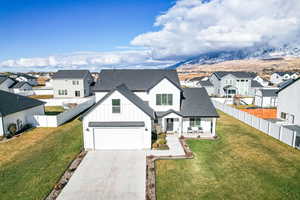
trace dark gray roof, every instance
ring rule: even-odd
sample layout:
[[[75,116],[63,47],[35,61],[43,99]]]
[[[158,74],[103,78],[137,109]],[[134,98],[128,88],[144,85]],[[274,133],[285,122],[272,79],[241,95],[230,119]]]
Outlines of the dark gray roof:
[[[123,95],[129,100],[143,111],[153,119],[155,119],[155,113],[153,109],[145,102],[131,91],[127,88],[125,84],[121,84],[123,85],[120,85],[115,88],[108,93],[99,101],[85,113],[83,114],[81,118],[82,118],[88,114],[90,112],[96,107],[100,104],[107,98],[115,91],[117,91],[121,93]]]
[[[45,104],[46,103],[39,100],[23,96],[15,94],[9,92],[1,91],[0,89],[0,116],[4,116],[17,112],[24,110],[41,105]]]
[[[265,97],[276,97],[277,95],[277,93],[278,89],[260,89],[262,93],[262,96]]]
[[[199,81],[203,79],[205,77],[194,77],[190,79],[188,80],[190,81]]]
[[[257,76],[254,72],[250,72],[236,71],[219,71],[212,73],[215,74],[218,79],[220,79],[229,74],[230,74],[238,78],[255,78]]]
[[[288,87],[293,84],[299,80],[300,80],[300,77],[294,80],[292,80],[292,79],[285,82],[285,84],[282,84],[280,87],[279,85],[279,90],[276,92],[278,93]]]
[[[296,73],[297,72],[273,72],[281,76],[284,76],[285,74],[292,75]]]
[[[205,88],[184,88],[183,91],[183,98],[181,104],[181,110],[180,112],[183,116],[188,117],[198,116],[199,117],[219,117],[219,116],[207,93]]]
[[[263,87],[260,83],[254,80],[251,80],[251,87],[257,88],[258,87]]]
[[[180,116],[181,116],[183,115],[179,112],[173,110],[173,109],[169,109],[171,110],[165,111],[156,112],[157,117],[163,117],[171,113],[174,113]]]
[[[83,78],[88,74],[90,74],[89,70],[60,70],[58,71],[54,74],[52,78],[55,79],[79,79]]]
[[[89,127],[144,127],[145,125],[146,124],[142,121],[118,121],[118,122],[116,121],[112,122],[114,121],[111,121],[107,122],[89,122]]]
[[[0,84],[7,80],[9,78],[6,76],[0,75]]]
[[[199,81],[198,84],[199,84],[203,87],[209,87],[209,86],[213,87],[213,84],[208,80],[204,81]]]
[[[27,84],[31,86],[28,82],[23,82],[25,81],[21,82],[17,82],[10,87],[10,88],[14,88],[15,89],[20,88],[24,85]]]
[[[179,79],[176,70],[154,69],[139,69],[137,70],[133,69],[121,70],[102,70],[100,74],[100,79],[95,86],[94,91],[109,91],[113,89],[119,85],[124,84],[132,91],[148,91],[153,87],[160,81],[165,78],[169,80],[177,87],[181,90]]]

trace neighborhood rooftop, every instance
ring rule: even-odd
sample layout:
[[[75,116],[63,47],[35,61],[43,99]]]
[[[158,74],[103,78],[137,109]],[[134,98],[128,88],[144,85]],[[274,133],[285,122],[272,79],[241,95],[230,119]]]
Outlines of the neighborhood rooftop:
[[[146,91],[150,89],[154,86],[161,80],[164,78],[170,79],[169,80],[180,89],[180,84],[176,70],[147,69],[139,70],[130,69],[128,70],[112,70],[102,70],[100,74],[100,79],[97,83],[94,90],[97,91],[109,91],[121,84],[125,84],[131,91]]]
[[[23,96],[0,90],[0,116],[4,116],[21,111],[27,109],[37,106],[45,104],[46,103],[32,98],[30,98]]]
[[[21,88],[23,85],[28,84],[30,83],[27,82],[16,82],[9,88],[15,88],[13,89]]]
[[[89,70],[61,70],[57,71],[53,76],[53,79],[80,79],[85,77],[89,72]]]
[[[267,97],[272,97],[277,96],[277,93],[278,89],[277,88],[275,89],[261,89],[262,95],[262,96]]]
[[[9,78],[7,76],[1,75],[0,76],[0,84],[7,80]]]
[[[212,73],[215,74],[218,79],[220,79],[225,76],[230,74],[238,78],[255,78],[256,76],[257,75],[253,72],[249,72],[237,71],[219,71]]]

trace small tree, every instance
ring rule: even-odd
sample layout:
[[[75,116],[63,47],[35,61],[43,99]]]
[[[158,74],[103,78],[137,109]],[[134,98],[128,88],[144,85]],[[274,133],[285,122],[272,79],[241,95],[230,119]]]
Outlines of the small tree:
[[[17,127],[15,123],[11,123],[10,125],[9,123],[8,130],[11,136],[14,136],[15,135],[17,131]]]

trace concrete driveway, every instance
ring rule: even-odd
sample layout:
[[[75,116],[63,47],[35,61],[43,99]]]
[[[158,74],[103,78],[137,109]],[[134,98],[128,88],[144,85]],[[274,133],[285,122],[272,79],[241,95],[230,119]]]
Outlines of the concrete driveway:
[[[131,200],[145,200],[146,176],[146,153],[143,151],[90,151],[85,157],[57,199],[60,200]]]

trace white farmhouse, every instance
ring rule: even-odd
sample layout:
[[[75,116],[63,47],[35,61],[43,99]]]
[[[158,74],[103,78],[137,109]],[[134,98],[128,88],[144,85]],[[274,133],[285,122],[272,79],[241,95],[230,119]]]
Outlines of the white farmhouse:
[[[31,91],[32,90],[32,86],[27,82],[17,82],[11,86],[10,87],[10,91],[17,94],[28,91]]]
[[[296,79],[298,78],[298,74],[295,72],[275,72],[271,75],[270,80],[270,82],[276,85],[288,80],[292,79]]]
[[[295,124],[300,126],[300,77],[281,88],[278,92],[278,99],[277,116],[285,121],[289,124]]]
[[[151,149],[151,136],[157,126],[164,132],[177,134],[179,136],[190,131],[196,131],[211,137],[215,136],[216,119],[219,117],[204,88],[181,88],[176,70],[164,70],[151,69],[147,70],[102,70],[100,74],[101,79],[96,85],[94,90],[97,103],[83,115],[83,126],[84,146],[86,150],[95,149]]]
[[[16,124],[17,130],[17,131],[21,131],[26,124],[34,124],[34,120],[33,116],[36,115],[43,115],[44,113],[44,106],[45,102],[19,95],[3,91],[0,90],[0,136],[2,136],[8,134],[8,126],[12,123]]]
[[[276,107],[278,103],[277,93],[278,89],[279,88],[263,88],[265,89],[260,89],[256,91],[254,103],[256,106],[265,108],[266,107]]]

